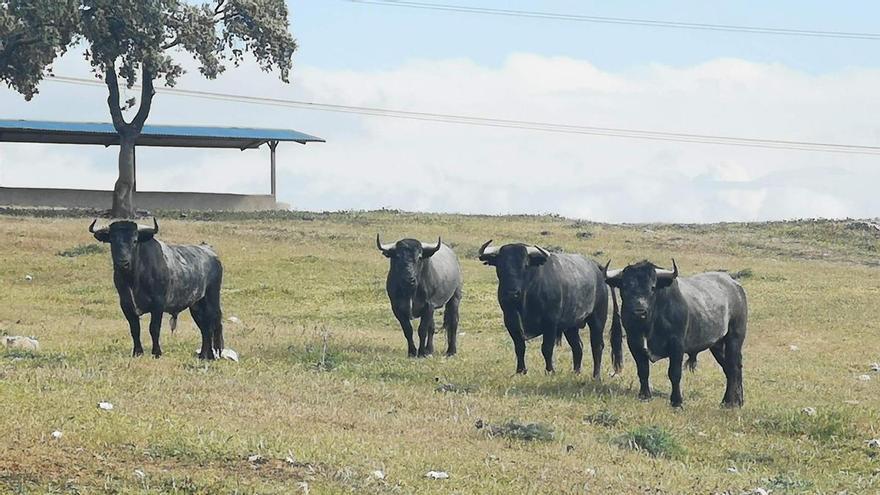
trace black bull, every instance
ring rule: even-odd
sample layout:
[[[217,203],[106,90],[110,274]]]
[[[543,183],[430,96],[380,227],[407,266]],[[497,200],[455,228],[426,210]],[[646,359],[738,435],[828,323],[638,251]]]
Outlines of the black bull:
[[[434,353],[433,339],[435,331],[434,311],[445,306],[443,326],[447,333],[447,357],[457,353],[457,332],[459,320],[459,308],[462,295],[462,282],[459,261],[454,252],[439,239],[434,245],[411,239],[404,239],[392,244],[382,244],[377,233],[376,246],[390,261],[390,267],[386,280],[386,289],[394,314],[406,337],[409,357],[425,357]],[[420,318],[418,329],[419,347],[414,347],[412,318]]]
[[[175,328],[178,314],[188,308],[202,335],[202,343],[199,359],[213,359],[220,355],[224,347],[220,293],[223,271],[217,255],[207,246],[169,245],[153,238],[158,231],[158,224],[154,218],[154,228],[140,227],[132,221],[117,221],[102,229],[94,230],[95,220],[88,229],[98,241],[110,243],[114,272],[114,282],[119,296],[121,309],[129,324],[133,343],[133,356],[143,355],[143,349],[140,340],[140,315],[151,314],[149,329],[152,340],[152,355],[158,358],[162,353],[159,341],[163,313],[172,314],[171,329]]]
[[[549,253],[538,247],[521,244],[510,244],[499,247],[489,247],[491,239],[480,248],[479,259],[488,265],[495,266],[498,279],[498,300],[503,312],[505,325],[514,343],[517,363],[516,372],[526,374],[525,353],[525,341],[543,334],[542,350],[547,372],[553,372],[553,347],[564,335],[572,349],[574,372],[580,372],[583,353],[583,345],[579,333],[579,329],[589,326],[593,363],[593,378],[600,377],[602,353],[604,346],[603,338],[608,309],[608,288],[604,282],[604,270],[594,262],[579,255]],[[622,333],[615,300],[611,332],[612,360],[615,372],[620,372],[622,357]]]
[[[724,371],[727,382],[722,404],[727,407],[741,407],[743,403],[742,364],[742,348],[746,334],[748,313],[746,295],[742,286],[725,273],[713,272],[678,278],[677,267],[673,259],[673,271],[665,270],[645,261],[606,273],[608,284],[621,291],[623,323],[626,329],[629,348],[637,365],[640,382],[639,398],[646,399],[651,397],[649,382],[649,362],[669,357],[668,375],[672,386],[671,403],[675,408],[682,405],[680,385],[684,353],[689,355],[688,363],[693,370],[698,352],[709,349]]]

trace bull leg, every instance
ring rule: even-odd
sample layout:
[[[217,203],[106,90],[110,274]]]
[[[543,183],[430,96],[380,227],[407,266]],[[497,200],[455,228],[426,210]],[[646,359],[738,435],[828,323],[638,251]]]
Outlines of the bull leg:
[[[518,313],[505,311],[504,318],[505,325],[513,341],[517,361],[516,370],[516,374],[527,374],[527,369],[525,362],[525,351],[526,347],[524,334]]]
[[[672,407],[682,407],[683,398],[682,397],[680,385],[682,376],[683,352],[679,347],[670,352],[669,360],[668,375],[672,389],[670,400]]]
[[[125,315],[130,327],[130,332],[133,343],[132,357],[142,356],[144,351],[140,339],[140,322],[139,317],[135,314],[127,314]]]
[[[459,321],[459,309],[461,298],[461,289],[457,288],[453,296],[446,304],[444,312],[444,325],[447,335],[447,349],[446,356],[452,356],[456,354],[457,350],[457,336]]]
[[[394,306],[393,311],[400,325],[408,345],[408,357],[417,357],[417,350],[413,338],[414,331],[409,317],[406,311],[399,310]]]
[[[638,339],[628,333],[627,338],[628,347],[636,363],[637,371],[640,383],[640,390],[638,396],[640,400],[650,400],[652,397],[649,382],[650,365],[648,356],[642,344],[641,339]]]
[[[557,340],[557,333],[558,331],[554,325],[547,325],[544,332],[541,350],[545,361],[545,368],[547,373],[554,373],[553,358],[553,354],[554,346]]]
[[[430,341],[432,337],[434,323],[433,316],[434,310],[430,306],[426,306],[424,312],[421,317],[418,329],[419,340],[418,357],[426,357],[433,353],[432,343]]]
[[[742,340],[734,337],[729,333],[727,337],[721,343],[717,344],[711,348],[712,352],[716,359],[722,367],[726,377],[726,387],[724,396],[722,402],[722,407],[742,407],[743,403],[742,372],[742,356],[741,352]]]
[[[593,379],[600,379],[601,375],[601,369],[602,355],[604,348],[604,328],[606,315],[598,315],[595,313],[589,317],[587,321],[590,332],[590,340],[593,362]]]
[[[225,345],[223,334],[223,324],[222,311],[220,305],[220,282],[207,288],[205,297],[207,314],[212,336],[213,349],[217,357],[221,355]]]
[[[583,352],[583,344],[580,336],[578,327],[574,327],[566,330],[564,334],[572,350],[573,364],[573,370],[575,374],[579,374],[581,371]]]
[[[202,345],[199,354],[199,359],[208,360],[212,360],[216,357],[212,347],[213,332],[212,321],[207,306],[206,301],[202,299],[190,307],[190,312],[193,318],[200,330],[202,338]]]
[[[163,315],[161,311],[151,312],[151,318],[149,328],[149,330],[152,342],[152,354],[154,358],[158,358],[163,354],[160,345],[160,334]]]

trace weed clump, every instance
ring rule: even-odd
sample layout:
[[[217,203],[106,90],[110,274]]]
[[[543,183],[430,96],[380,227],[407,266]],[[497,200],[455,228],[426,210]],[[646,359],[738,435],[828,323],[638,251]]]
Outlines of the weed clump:
[[[97,254],[101,254],[106,252],[105,248],[98,244],[82,244],[66,250],[56,253],[58,256],[63,257],[75,258],[76,257]]]
[[[620,447],[647,453],[653,457],[658,457],[675,458],[683,455],[685,451],[674,437],[674,436],[661,427],[655,426],[642,426],[634,429],[616,438],[615,443]]]
[[[609,428],[618,425],[620,422],[620,417],[615,413],[606,409],[603,409],[584,417],[584,421],[593,424]]]
[[[490,437],[503,437],[515,440],[528,441],[551,441],[554,437],[554,430],[551,426],[544,423],[525,423],[515,420],[510,420],[498,425],[486,424],[482,420],[478,420],[475,425],[479,429],[485,429],[487,433]]]

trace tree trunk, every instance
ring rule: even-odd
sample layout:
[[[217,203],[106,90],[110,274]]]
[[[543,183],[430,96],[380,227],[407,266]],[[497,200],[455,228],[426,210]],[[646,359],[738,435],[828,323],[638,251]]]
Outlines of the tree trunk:
[[[134,218],[135,214],[134,197],[135,172],[134,168],[135,164],[135,141],[138,134],[132,135],[130,132],[120,133],[120,147],[118,163],[118,178],[115,183],[112,201],[112,208],[111,213],[114,218]]]
[[[118,178],[114,187],[112,202],[111,215],[116,218],[134,218],[136,213],[134,201],[135,171],[135,144],[137,139],[142,131],[144,124],[150,112],[152,100],[155,93],[153,85],[154,72],[145,64],[143,68],[141,98],[139,110],[131,123],[125,122],[120,105],[120,98],[117,77],[113,62],[107,61],[105,65],[105,81],[109,91],[108,104],[114,126],[120,137],[120,149],[118,163]]]

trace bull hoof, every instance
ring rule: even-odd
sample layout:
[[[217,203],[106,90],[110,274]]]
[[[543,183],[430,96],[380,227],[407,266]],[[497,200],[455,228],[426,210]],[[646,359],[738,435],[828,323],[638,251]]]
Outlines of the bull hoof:
[[[670,404],[672,408],[679,409],[683,409],[683,404],[680,400],[679,402],[671,402]]]
[[[652,400],[652,394],[649,392],[642,393],[640,392],[638,396],[638,399],[642,401],[648,401]]]
[[[143,349],[134,349],[132,353],[132,357],[139,357],[143,355],[144,354]]]
[[[727,409],[731,409],[742,408],[744,404],[740,401],[725,401],[721,403],[721,407]]]
[[[161,357],[162,355],[163,354],[161,350],[153,350],[152,354],[153,358],[157,359]]]
[[[456,355],[456,351],[452,350],[454,351],[447,351],[445,355],[448,358],[454,357]]]
[[[521,375],[526,375],[527,373],[527,369],[523,368],[524,369],[520,369],[516,370],[516,374]]]
[[[580,368],[575,368],[574,370],[573,368],[573,373],[576,375],[580,375],[582,371]]]
[[[200,353],[199,356],[198,356],[200,360],[215,360],[215,357],[213,352],[209,353]]]

